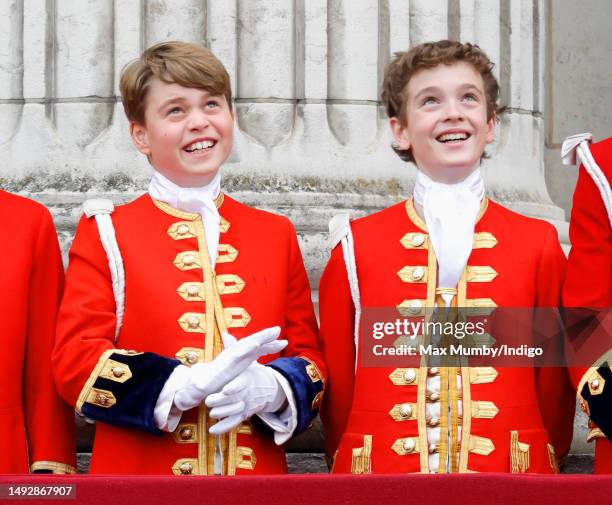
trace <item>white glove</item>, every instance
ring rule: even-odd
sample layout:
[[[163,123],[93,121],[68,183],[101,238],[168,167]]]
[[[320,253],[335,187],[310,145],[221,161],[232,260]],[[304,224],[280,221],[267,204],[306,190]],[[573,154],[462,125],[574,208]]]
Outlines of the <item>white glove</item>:
[[[180,410],[185,411],[200,405],[209,394],[219,391],[225,385],[245,370],[260,357],[269,354],[276,354],[286,347],[287,340],[276,340],[280,334],[280,327],[272,327],[253,334],[238,341],[229,334],[223,334],[222,338],[231,342],[231,346],[225,345],[224,349],[213,361],[206,363],[198,363],[189,368],[189,378],[185,385],[177,391],[174,397],[174,406]]]
[[[222,419],[208,430],[213,435],[218,435],[228,432],[244,420],[249,418],[253,415],[265,412],[277,412],[288,399],[279,384],[272,369],[254,361],[247,369],[226,385],[220,392],[209,395],[204,403],[211,409],[209,414],[212,418]],[[234,345],[230,340],[236,341],[233,337],[228,335],[223,338],[226,349]]]

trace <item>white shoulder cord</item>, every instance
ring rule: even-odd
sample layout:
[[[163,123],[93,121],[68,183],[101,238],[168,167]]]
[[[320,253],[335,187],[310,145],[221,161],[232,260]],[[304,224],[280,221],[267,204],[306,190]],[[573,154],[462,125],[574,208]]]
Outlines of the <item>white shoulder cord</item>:
[[[353,237],[350,225],[350,218],[349,214],[338,214],[331,219],[329,223],[330,243],[332,249],[340,242],[342,246],[344,260],[346,267],[352,300],[355,309],[354,332],[355,360],[355,371],[357,366],[359,347],[359,330],[361,314],[360,293],[357,274]]]
[[[115,341],[116,343],[122,323],[124,313],[125,295],[125,276],[123,263],[120,251],[117,242],[111,217],[114,207],[112,201],[105,199],[91,199],[84,202],[83,206],[83,210],[87,218],[95,217],[101,241],[104,249],[106,253],[111,274],[113,292],[116,306],[116,318]]]
[[[609,183],[602,171],[595,161],[589,148],[589,144],[592,138],[592,134],[588,133],[574,135],[566,138],[562,146],[561,153],[562,163],[568,165],[573,164],[577,164],[578,158],[598,188],[608,215],[611,228],[612,226],[612,191]]]

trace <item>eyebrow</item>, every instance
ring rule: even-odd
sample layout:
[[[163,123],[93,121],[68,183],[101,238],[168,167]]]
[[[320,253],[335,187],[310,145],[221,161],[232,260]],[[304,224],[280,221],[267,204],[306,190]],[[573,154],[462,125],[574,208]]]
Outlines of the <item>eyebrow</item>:
[[[176,97],[171,97],[163,101],[160,105],[157,111],[161,111],[168,106],[177,103],[183,103],[187,100],[183,97],[179,96],[174,96]]]

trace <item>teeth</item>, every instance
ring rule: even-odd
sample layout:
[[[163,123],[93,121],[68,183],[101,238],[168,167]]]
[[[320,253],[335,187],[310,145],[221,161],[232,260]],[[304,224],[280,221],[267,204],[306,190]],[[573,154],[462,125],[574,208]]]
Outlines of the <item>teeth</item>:
[[[466,140],[469,136],[465,133],[448,133],[450,134],[445,134],[438,137],[438,140],[443,142],[447,141],[460,140]]]
[[[198,150],[208,149],[209,148],[213,146],[215,142],[211,140],[204,140],[206,141],[202,141],[196,142],[188,146],[185,150],[192,152]]]

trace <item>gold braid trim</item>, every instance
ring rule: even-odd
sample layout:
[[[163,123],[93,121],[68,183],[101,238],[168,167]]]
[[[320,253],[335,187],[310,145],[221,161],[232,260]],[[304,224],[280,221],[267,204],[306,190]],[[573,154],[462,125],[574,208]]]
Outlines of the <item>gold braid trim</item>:
[[[39,470],[51,470],[53,474],[75,474],[77,470],[73,466],[63,463],[51,461],[36,461],[30,465],[30,471],[33,472]]]

